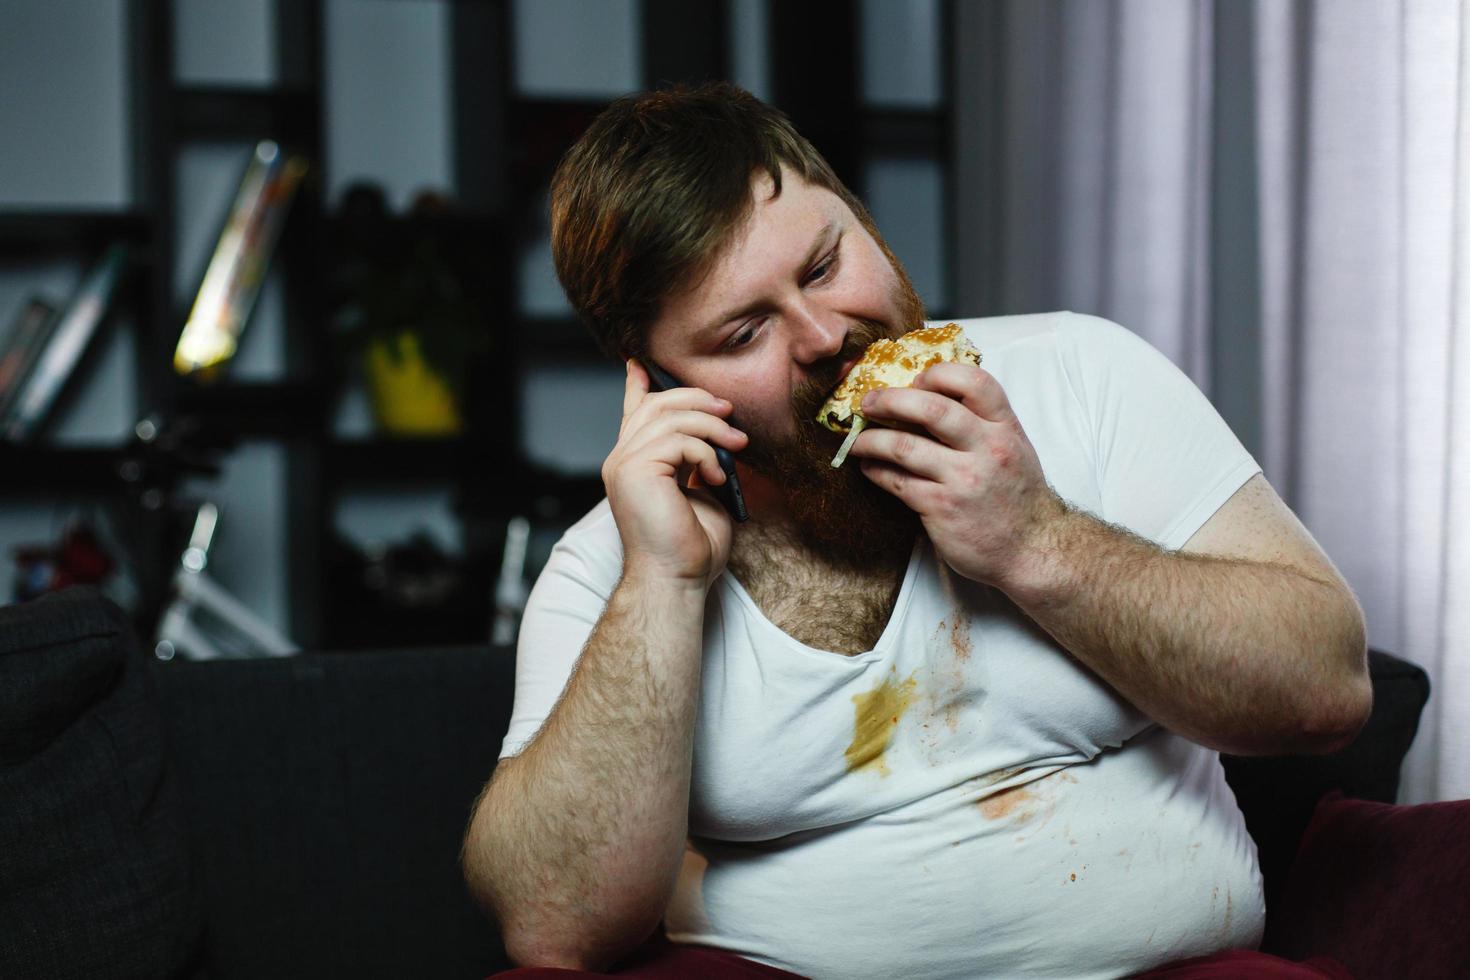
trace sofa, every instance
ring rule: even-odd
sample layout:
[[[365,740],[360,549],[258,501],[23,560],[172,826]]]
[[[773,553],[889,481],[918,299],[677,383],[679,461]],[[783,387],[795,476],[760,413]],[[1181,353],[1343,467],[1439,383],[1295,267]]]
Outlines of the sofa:
[[[92,589],[75,588],[0,610],[0,977],[98,978],[482,977],[508,965],[494,927],[469,900],[457,866],[461,835],[475,797],[492,771],[512,705],[513,650],[491,646],[306,654],[284,659],[162,663],[144,654],[124,613]],[[1426,674],[1413,664],[1374,651],[1375,712],[1354,745],[1333,756],[1222,760],[1261,855],[1268,896],[1267,950],[1295,959],[1331,954],[1359,976],[1435,976],[1447,964],[1470,964],[1470,940],[1444,925],[1470,920],[1458,876],[1470,870],[1470,803],[1393,806],[1401,765],[1429,692]]]

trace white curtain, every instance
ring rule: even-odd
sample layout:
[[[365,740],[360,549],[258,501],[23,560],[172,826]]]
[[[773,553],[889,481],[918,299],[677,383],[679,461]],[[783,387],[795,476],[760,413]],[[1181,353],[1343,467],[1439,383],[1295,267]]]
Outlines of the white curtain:
[[[1172,358],[1207,392],[1356,590],[1367,615],[1371,644],[1425,666],[1434,690],[1405,770],[1401,800],[1470,798],[1470,80],[1466,14],[1459,0],[960,0],[955,12],[956,170],[960,254],[957,314],[1066,308],[1101,314],[1132,328]]]

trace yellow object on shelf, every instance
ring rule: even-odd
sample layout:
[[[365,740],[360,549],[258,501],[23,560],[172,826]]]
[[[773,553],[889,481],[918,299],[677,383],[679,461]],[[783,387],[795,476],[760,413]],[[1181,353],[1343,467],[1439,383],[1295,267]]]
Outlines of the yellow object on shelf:
[[[454,397],[443,377],[429,367],[422,355],[417,335],[409,329],[394,336],[392,342],[397,350],[390,350],[389,341],[382,338],[373,340],[366,349],[365,364],[369,391],[378,425],[384,432],[399,435],[428,436],[450,435],[462,431],[462,420]]]

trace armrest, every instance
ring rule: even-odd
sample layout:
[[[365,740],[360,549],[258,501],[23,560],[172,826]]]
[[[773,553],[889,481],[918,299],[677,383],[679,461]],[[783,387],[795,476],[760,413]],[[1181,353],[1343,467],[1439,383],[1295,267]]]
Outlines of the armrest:
[[[184,976],[199,966],[205,925],[198,908],[200,889],[186,818],[156,696],[125,613],[92,587],[74,587],[0,609],[0,974],[7,977]]]

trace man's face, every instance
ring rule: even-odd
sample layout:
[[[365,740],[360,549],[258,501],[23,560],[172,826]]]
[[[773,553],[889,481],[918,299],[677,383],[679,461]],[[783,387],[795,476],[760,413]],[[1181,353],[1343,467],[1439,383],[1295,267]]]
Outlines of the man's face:
[[[736,423],[752,437],[739,461],[772,481],[785,498],[794,524],[812,547],[833,561],[867,563],[913,540],[918,519],[897,500],[868,481],[854,464],[834,471],[829,464],[842,439],[814,422],[816,411],[868,344],[883,337],[896,337],[922,325],[923,306],[897,262],[836,195],[785,170],[780,195],[764,172],[752,180],[753,212],[716,259],[705,278],[666,299],[649,333],[649,355],[683,382],[732,401]]]

